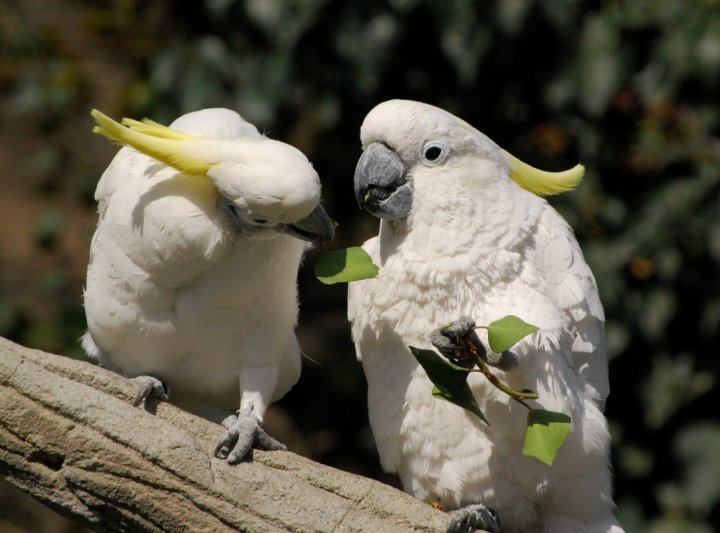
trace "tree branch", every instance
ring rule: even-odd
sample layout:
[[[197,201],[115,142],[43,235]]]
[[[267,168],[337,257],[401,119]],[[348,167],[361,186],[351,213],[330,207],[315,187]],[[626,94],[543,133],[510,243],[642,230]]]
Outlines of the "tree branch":
[[[0,338],[0,475],[59,512],[102,530],[216,531],[238,529],[253,531],[438,531],[444,529],[448,516],[397,490],[376,481],[323,466],[289,452],[254,452],[254,460],[233,467],[212,456],[213,445],[222,431],[221,427],[163,402],[152,411],[132,407],[133,387],[124,378],[94,365],[26,348]]]

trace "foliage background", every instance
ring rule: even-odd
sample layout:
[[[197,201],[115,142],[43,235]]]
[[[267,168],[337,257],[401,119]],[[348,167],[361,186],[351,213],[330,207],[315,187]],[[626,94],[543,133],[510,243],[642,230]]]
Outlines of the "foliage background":
[[[711,531],[720,521],[720,423],[718,419],[720,360],[720,138],[720,2],[716,0],[648,0],[592,2],[580,0],[393,0],[381,1],[273,0],[172,2],[167,0],[0,0],[0,334],[23,344],[81,358],[77,340],[85,327],[80,295],[94,220],[93,186],[116,149],[90,132],[89,108],[97,107],[114,116],[150,117],[165,123],[186,111],[213,106],[233,107],[272,136],[300,147],[313,162],[324,183],[324,205],[341,226],[329,249],[358,244],[374,233],[376,222],[356,209],[350,183],[359,152],[358,129],[365,114],[380,101],[401,96],[442,106],[469,121],[510,151],[541,168],[560,169],[582,160],[588,171],[580,190],[552,201],[573,226],[599,282],[608,320],[612,392],[607,409],[614,439],[613,459],[620,519],[628,531]],[[297,452],[328,464],[394,482],[380,471],[367,421],[364,375],[355,359],[344,314],[345,288],[320,286],[310,272],[322,249],[309,254],[299,278],[302,306],[299,333],[304,350],[320,364],[306,363],[300,384],[271,411],[270,428]],[[4,486],[0,487],[0,529],[51,531],[78,529]]]

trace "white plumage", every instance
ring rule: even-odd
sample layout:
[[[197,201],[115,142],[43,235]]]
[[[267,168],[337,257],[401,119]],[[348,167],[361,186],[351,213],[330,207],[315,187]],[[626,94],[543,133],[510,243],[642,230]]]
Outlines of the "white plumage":
[[[308,160],[293,147],[264,138],[235,112],[224,109],[207,109],[182,116],[171,125],[172,130],[158,129],[157,136],[182,132],[202,138],[191,142],[191,150],[177,141],[177,152],[183,151],[196,161],[213,163],[206,175],[190,175],[126,146],[119,151],[97,185],[96,198],[99,205],[99,222],[92,243],[84,298],[89,331],[83,339],[83,347],[105,365],[128,376],[151,375],[170,385],[172,400],[187,406],[199,403],[252,410],[260,422],[269,403],[283,396],[298,380],[300,373],[300,350],[294,331],[298,313],[296,281],[298,265],[309,240],[327,240],[333,235],[330,220],[319,205],[320,181]]]
[[[613,515],[608,433],[602,408],[609,391],[602,308],[595,282],[569,226],[544,200],[520,187],[509,175],[516,161],[474,128],[445,111],[422,103],[394,100],[379,105],[368,114],[360,132],[364,151],[354,181],[360,203],[381,219],[379,234],[362,246],[381,269],[379,277],[350,284],[348,310],[357,351],[367,376],[370,421],[384,469],[398,473],[406,491],[423,500],[439,500],[449,510],[481,502],[498,514],[502,531],[592,532],[621,531]],[[494,370],[503,381],[518,389],[529,388],[540,394],[534,406],[572,415],[572,430],[551,467],[521,454],[526,424],[526,409],[489,384],[480,374],[470,375],[470,386],[490,425],[461,408],[431,396],[432,384],[406,347],[429,348],[431,331],[466,314],[481,324],[487,324],[511,313],[541,328],[513,348],[520,362],[512,371]]]

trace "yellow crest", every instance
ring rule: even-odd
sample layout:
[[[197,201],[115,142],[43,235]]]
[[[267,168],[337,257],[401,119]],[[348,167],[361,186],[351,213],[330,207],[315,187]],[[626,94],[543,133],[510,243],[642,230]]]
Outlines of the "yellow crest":
[[[126,118],[120,124],[94,108],[90,113],[97,123],[92,132],[100,134],[113,141],[122,145],[130,146],[143,153],[186,174],[195,175],[205,175],[213,164],[193,158],[185,154],[183,150],[183,144],[187,141],[196,140],[200,138],[164,126],[146,118],[142,122]]]
[[[549,172],[540,170],[527,164],[502,149],[501,151],[508,165],[510,177],[523,188],[537,195],[542,196],[554,195],[574,189],[578,185],[582,178],[585,170],[583,165],[579,164],[572,168],[561,172]]]

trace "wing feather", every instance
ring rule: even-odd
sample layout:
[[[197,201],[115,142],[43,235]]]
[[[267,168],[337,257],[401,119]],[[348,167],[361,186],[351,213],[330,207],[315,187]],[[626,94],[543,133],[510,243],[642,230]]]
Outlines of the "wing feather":
[[[587,264],[571,229],[558,213],[548,206],[541,219],[537,235],[538,267],[546,278],[550,294],[567,316],[569,328],[573,338],[571,362],[578,374],[583,377],[589,389],[589,393],[601,409],[609,393],[608,362],[607,348],[604,336],[604,314],[595,279]]]

